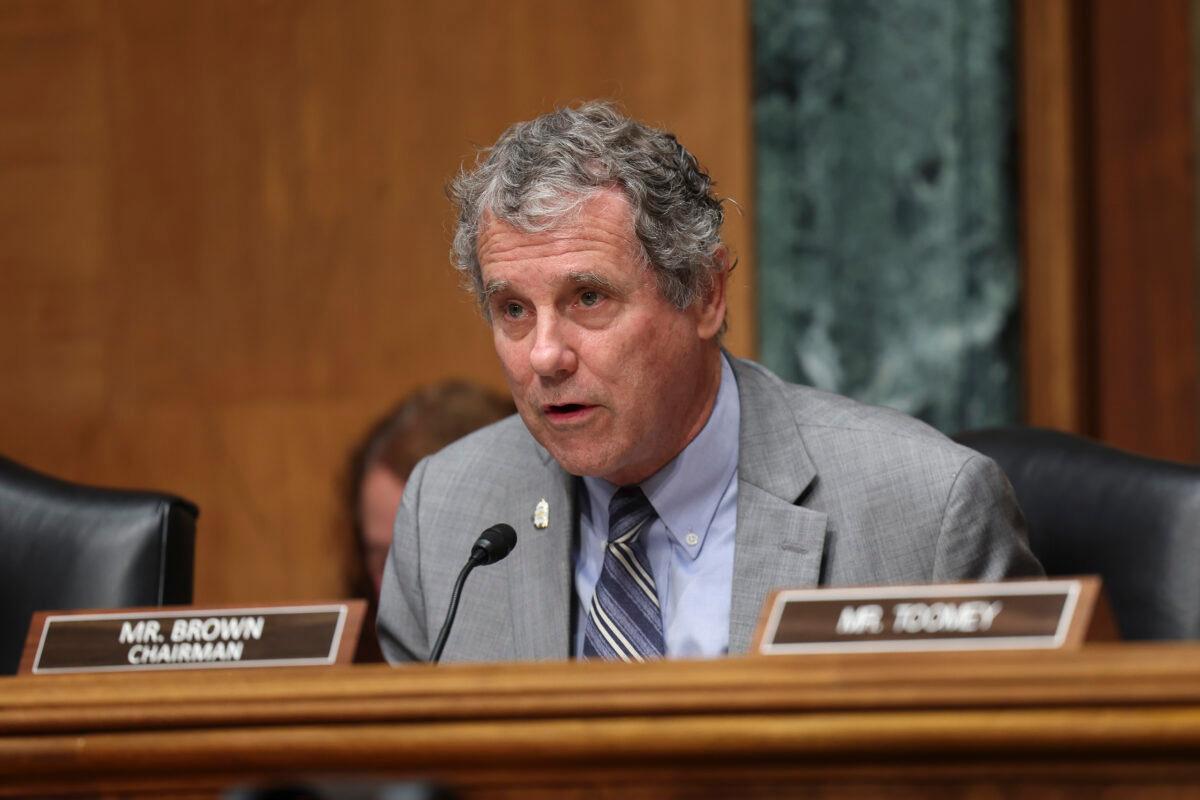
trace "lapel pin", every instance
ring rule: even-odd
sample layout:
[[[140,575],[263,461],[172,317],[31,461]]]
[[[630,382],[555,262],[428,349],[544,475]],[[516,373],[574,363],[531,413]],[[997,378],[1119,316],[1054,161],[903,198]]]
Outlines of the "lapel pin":
[[[549,506],[546,499],[542,498],[536,505],[533,515],[533,524],[536,529],[545,529],[549,527]]]

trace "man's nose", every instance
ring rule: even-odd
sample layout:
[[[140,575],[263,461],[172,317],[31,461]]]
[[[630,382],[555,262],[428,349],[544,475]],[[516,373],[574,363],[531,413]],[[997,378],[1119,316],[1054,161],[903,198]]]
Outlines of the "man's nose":
[[[561,377],[573,373],[577,365],[577,356],[574,349],[568,341],[562,321],[552,314],[543,314],[538,317],[534,342],[530,355],[531,366],[534,372],[544,378]]]

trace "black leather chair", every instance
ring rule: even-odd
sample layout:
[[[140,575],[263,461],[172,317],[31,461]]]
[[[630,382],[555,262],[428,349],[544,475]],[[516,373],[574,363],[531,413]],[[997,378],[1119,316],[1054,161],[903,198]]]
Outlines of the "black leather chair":
[[[190,603],[192,598],[195,525],[199,510],[190,502],[167,494],[93,488],[69,483],[34,472],[0,456],[0,674],[16,672],[32,612],[39,610],[149,606]]]
[[[1050,575],[1100,574],[1122,636],[1127,639],[1200,639],[1200,468],[1142,457],[1060,432],[1033,428],[1000,428],[959,433],[954,439],[994,459],[1007,474],[1028,522],[1032,549]]]

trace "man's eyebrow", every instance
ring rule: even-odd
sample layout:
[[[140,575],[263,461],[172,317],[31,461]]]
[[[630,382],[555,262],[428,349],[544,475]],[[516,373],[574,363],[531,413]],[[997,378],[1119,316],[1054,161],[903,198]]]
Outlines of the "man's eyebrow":
[[[595,286],[610,294],[618,295],[622,293],[619,287],[607,277],[594,272],[587,271],[570,273],[568,277],[573,283],[587,285]]]
[[[483,288],[483,300],[486,304],[493,296],[510,288],[510,282],[505,280],[489,280]]]

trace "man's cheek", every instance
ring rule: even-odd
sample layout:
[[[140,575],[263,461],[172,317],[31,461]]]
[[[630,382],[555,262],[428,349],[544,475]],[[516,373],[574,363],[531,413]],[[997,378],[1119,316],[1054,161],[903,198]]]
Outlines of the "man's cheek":
[[[526,373],[520,369],[520,362],[513,358],[511,353],[497,349],[500,363],[510,390],[516,401],[521,402],[518,398],[525,383]]]

